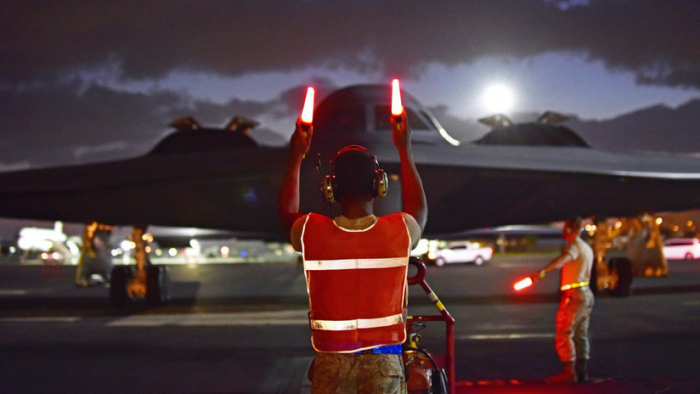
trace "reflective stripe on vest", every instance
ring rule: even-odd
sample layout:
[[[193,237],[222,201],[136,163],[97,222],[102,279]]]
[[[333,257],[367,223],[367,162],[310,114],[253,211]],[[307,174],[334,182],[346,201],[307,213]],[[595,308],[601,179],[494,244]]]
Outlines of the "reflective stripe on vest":
[[[331,260],[306,260],[304,263],[304,268],[311,271],[316,270],[333,270],[356,269],[368,269],[385,268],[406,266],[406,259],[403,257],[399,257],[395,258],[367,259],[353,259]]]
[[[580,282],[576,283],[568,284],[561,287],[560,290],[564,291],[566,290],[578,288],[587,286],[589,285],[589,281],[583,281],[585,282]]]
[[[339,331],[374,328],[383,327],[404,323],[403,313],[395,315],[379,318],[335,321],[329,320],[320,320],[310,319],[311,328],[315,330],[335,331]]]

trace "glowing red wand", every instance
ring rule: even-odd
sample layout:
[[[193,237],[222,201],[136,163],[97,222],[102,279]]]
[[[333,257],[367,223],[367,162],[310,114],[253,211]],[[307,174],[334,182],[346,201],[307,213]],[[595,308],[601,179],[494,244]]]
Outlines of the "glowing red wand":
[[[513,288],[517,291],[519,291],[532,285],[533,283],[532,279],[529,277],[526,278],[514,284]]]
[[[301,115],[301,127],[303,131],[308,132],[313,120],[314,93],[314,88],[308,87],[306,96],[303,108]]]
[[[397,123],[401,121],[401,119],[404,109],[402,103],[400,90],[399,85],[399,79],[393,79],[392,84],[392,96],[391,113]]]

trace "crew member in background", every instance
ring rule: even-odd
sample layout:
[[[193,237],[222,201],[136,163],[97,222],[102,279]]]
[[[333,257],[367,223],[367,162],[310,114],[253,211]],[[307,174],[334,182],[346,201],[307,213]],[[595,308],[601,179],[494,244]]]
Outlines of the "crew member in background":
[[[378,217],[373,214],[373,199],[386,191],[386,178],[371,151],[355,145],[342,149],[331,162],[332,172],[324,185],[326,196],[340,204],[342,214],[334,218],[312,213],[304,215],[299,213],[299,187],[300,165],[310,146],[313,129],[304,132],[299,121],[291,140],[287,168],[280,193],[279,214],[295,249],[302,252],[310,307],[309,315],[313,346],[317,353],[309,372],[313,393],[405,393],[406,387],[400,346],[406,340],[407,269],[410,251],[418,243],[427,218],[427,206],[422,184],[413,161],[409,129],[404,111],[400,122],[392,121],[393,139],[401,160],[403,212]]]
[[[93,222],[85,226],[83,232],[81,249],[77,267],[75,283],[76,287],[87,287],[98,284],[109,283],[111,273],[113,266],[110,246],[108,242],[114,227],[97,222]],[[95,279],[94,274],[100,275],[100,280]]]
[[[531,276],[533,282],[545,276],[546,272],[561,269],[561,297],[556,319],[556,327],[555,346],[560,359],[564,366],[563,372],[546,380],[551,383],[583,382],[587,380],[587,362],[589,358],[590,348],[588,333],[589,320],[594,302],[594,296],[589,287],[590,277],[594,259],[592,248],[580,238],[581,228],[581,218],[570,218],[565,221],[563,236],[568,244],[560,256],[554,259],[537,273]]]

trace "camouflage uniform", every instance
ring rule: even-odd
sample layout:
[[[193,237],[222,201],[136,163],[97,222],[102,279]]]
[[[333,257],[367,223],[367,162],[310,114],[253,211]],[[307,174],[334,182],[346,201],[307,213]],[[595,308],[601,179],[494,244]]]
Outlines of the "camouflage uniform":
[[[594,297],[588,286],[584,287],[563,291],[556,319],[556,326],[555,347],[562,362],[572,362],[576,360],[589,360],[590,348],[588,335],[589,319],[594,302]]]
[[[312,383],[311,394],[378,393],[399,394],[407,392],[404,370],[401,355],[389,354],[365,354],[331,353],[318,352],[309,371],[309,379]]]

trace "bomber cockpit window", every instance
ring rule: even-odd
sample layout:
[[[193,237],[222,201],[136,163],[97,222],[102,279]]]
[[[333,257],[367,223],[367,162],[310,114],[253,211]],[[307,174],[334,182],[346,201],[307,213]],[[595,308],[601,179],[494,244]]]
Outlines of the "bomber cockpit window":
[[[375,118],[375,130],[380,131],[387,131],[391,130],[390,119],[390,105],[377,105],[374,112]],[[410,108],[406,108],[407,118],[412,130],[431,130],[431,127],[427,125],[417,113]]]

